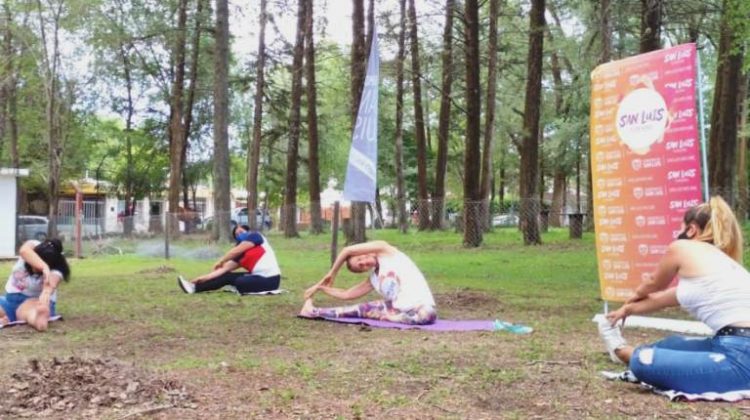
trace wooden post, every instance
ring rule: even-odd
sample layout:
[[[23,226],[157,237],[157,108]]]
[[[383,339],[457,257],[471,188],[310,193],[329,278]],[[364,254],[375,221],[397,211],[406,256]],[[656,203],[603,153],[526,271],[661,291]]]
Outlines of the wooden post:
[[[544,209],[540,211],[540,226],[541,232],[548,232],[549,224],[549,220],[550,210],[546,209]]]
[[[82,192],[79,186],[76,182],[73,182],[72,185],[75,191],[74,233],[74,239],[75,243],[74,248],[74,254],[75,258],[82,258],[82,231],[81,227],[82,219]]]
[[[169,219],[170,215],[170,212],[164,212],[165,216],[164,230],[165,236],[165,259],[168,260],[170,259],[170,234],[171,220]]]
[[[338,229],[339,225],[339,201],[334,202],[334,208],[332,218],[332,232],[331,255],[331,266],[334,263],[337,256]]]
[[[582,238],[583,225],[583,221],[584,213],[573,213],[569,215],[569,235],[570,239],[578,239]]]

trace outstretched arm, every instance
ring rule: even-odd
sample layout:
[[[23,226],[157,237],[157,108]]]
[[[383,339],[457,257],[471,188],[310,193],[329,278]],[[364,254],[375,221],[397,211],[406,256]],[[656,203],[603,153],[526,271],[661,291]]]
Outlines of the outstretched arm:
[[[654,293],[639,301],[625,304],[618,309],[607,314],[606,317],[613,325],[620,320],[624,320],[628,316],[638,314],[644,314],[654,312],[667,307],[679,306],[676,296],[676,286],[669,289]]]
[[[318,289],[328,295],[338,299],[347,300],[356,299],[365,295],[374,289],[373,288],[368,278],[360,283],[346,290],[327,286],[319,286]]]
[[[682,241],[676,241],[669,245],[666,253],[660,261],[656,271],[643,280],[636,290],[635,295],[626,302],[631,303],[639,301],[646,298],[651,294],[666,289],[677,274],[680,268],[680,261],[683,253],[682,246]]]

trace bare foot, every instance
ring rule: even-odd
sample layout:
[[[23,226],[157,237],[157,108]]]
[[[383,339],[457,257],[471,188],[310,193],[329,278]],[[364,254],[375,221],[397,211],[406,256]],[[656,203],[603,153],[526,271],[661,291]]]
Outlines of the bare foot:
[[[28,324],[34,328],[39,331],[45,331],[48,327],[49,320],[50,316],[50,310],[49,306],[39,302],[36,307],[36,310],[28,321]]]
[[[5,326],[9,324],[10,322],[8,317],[6,316],[0,316],[0,326]]]
[[[301,310],[299,314],[299,316],[307,318],[313,318],[316,316],[314,312],[315,308],[312,303],[312,299],[306,299]]]

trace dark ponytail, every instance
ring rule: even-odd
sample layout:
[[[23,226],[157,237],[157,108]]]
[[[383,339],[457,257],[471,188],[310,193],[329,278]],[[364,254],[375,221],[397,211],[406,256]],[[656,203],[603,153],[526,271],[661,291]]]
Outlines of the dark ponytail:
[[[44,241],[33,248],[34,252],[48,265],[49,269],[59,271],[63,276],[63,280],[68,281],[70,276],[70,268],[66,259],[63,253],[63,248],[62,243],[59,239],[56,238]],[[25,265],[27,272],[31,273],[34,269],[27,262]]]

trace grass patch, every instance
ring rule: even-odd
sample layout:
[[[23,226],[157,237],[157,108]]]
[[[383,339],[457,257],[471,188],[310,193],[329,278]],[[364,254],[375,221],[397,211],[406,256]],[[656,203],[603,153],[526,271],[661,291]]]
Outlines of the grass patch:
[[[682,416],[737,418],[743,410],[719,404],[673,404],[628,385],[605,382],[596,375],[600,369],[618,369],[605,356],[590,317],[601,308],[593,236],[585,233],[583,240],[569,240],[567,229],[552,229],[544,235],[544,246],[524,247],[520,233],[511,227],[486,234],[481,249],[465,249],[458,234],[451,232],[424,232],[368,231],[369,238],[389,241],[411,256],[424,272],[437,298],[440,317],[500,319],[532,325],[536,332],[529,337],[503,333],[428,333],[416,331],[375,330],[296,319],[303,291],[323,276],[330,264],[329,235],[288,239],[274,233],[268,235],[282,267],[282,287],[290,292],[274,297],[239,297],[229,293],[185,295],[176,287],[176,273],[191,277],[204,273],[228,246],[191,238],[173,243],[174,259],[164,260],[161,240],[111,241],[111,245],[129,253],[72,261],[73,280],[61,287],[58,309],[67,319],[54,325],[47,334],[38,334],[21,327],[0,332],[5,356],[0,361],[0,384],[10,381],[9,373],[22,368],[28,359],[69,356],[110,357],[173,376],[193,387],[199,412],[166,412],[169,417],[194,417],[200,412],[228,418],[353,418],[397,416],[409,418],[520,418],[541,417],[586,418]],[[653,331],[628,331],[628,336],[638,343],[661,337]],[[338,276],[337,285],[345,287],[362,279],[345,271]],[[11,263],[2,263],[0,272],[9,273]]]

